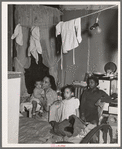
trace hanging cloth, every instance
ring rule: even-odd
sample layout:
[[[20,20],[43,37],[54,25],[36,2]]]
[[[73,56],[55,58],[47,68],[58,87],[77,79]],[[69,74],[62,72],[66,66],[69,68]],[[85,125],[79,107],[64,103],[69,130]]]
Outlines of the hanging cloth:
[[[20,24],[18,24],[15,29],[14,32],[14,33],[11,38],[12,39],[16,38],[16,43],[20,45],[21,47],[23,44],[23,39],[22,28]]]
[[[72,21],[62,22],[64,21],[59,22],[56,26],[56,37],[60,34],[61,34],[62,40],[63,53],[66,53],[71,50],[79,46],[78,42],[79,44],[82,40],[81,35],[81,25],[80,20],[81,20],[79,17],[78,19],[70,20]]]
[[[31,56],[31,53],[36,60],[37,65],[38,64],[39,58],[38,59],[38,54],[42,54],[42,48],[40,42],[40,34],[39,27],[32,27],[31,30],[30,45],[30,46],[28,50],[28,56]]]
[[[82,39],[81,34],[81,18],[78,18],[74,20],[75,22],[76,36],[79,44],[80,42],[81,44]]]
[[[77,35],[76,36],[79,44],[80,42],[81,44],[82,39],[81,34],[81,20],[82,19],[79,18],[75,19],[75,30]],[[73,47],[73,65],[75,65],[75,49]]]
[[[61,34],[62,40],[62,47],[63,53],[69,53],[67,52],[73,49],[73,64],[75,64],[75,53],[74,49],[79,46],[79,42],[80,44],[82,40],[81,33],[81,18],[78,18],[70,21],[64,22],[63,21],[59,22],[56,26],[56,37]]]

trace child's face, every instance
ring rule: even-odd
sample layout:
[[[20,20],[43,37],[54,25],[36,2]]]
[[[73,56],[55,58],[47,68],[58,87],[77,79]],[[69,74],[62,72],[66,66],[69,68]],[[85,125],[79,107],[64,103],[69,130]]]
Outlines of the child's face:
[[[90,79],[89,82],[89,87],[92,89],[97,86],[97,83],[92,79]]]
[[[42,82],[40,81],[36,81],[35,85],[37,89],[38,88],[41,88],[42,86]]]
[[[66,88],[64,92],[64,97],[66,98],[70,98],[74,95],[73,94],[69,88]]]

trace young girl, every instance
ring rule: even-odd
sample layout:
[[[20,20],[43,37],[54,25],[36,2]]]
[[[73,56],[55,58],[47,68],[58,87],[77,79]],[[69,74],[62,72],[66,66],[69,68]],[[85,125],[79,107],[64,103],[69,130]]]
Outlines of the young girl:
[[[42,88],[42,82],[40,81],[36,81],[35,86],[35,88],[31,97],[30,96],[30,101],[29,102],[21,103],[20,108],[21,113],[25,111],[25,108],[28,110],[32,108],[32,114],[34,118],[36,114],[36,112],[35,114],[36,110],[38,110],[42,107],[42,103],[40,102],[43,102],[44,92],[44,90]]]
[[[73,86],[71,85],[67,85],[64,89],[64,98],[65,98],[64,100],[56,101],[50,108],[50,114],[49,121],[53,121],[60,122],[64,120],[64,119],[68,119],[70,117],[68,116],[75,115],[78,117],[79,117],[79,99],[75,98],[74,95],[75,90]]]
[[[80,102],[79,104],[79,99],[75,98],[74,96],[75,92],[75,88],[71,85],[67,85],[64,90],[64,98],[66,98],[62,101],[64,105],[63,104],[62,117],[62,122],[64,119],[68,119],[70,117],[68,116],[75,115],[78,117],[79,117],[79,108]]]

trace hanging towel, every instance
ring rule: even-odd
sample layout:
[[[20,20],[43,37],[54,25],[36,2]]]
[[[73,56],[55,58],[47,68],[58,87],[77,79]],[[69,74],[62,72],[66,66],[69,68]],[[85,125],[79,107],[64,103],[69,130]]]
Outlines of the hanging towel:
[[[79,43],[81,43],[82,39],[81,34],[81,18],[77,18],[76,20],[75,18],[75,27],[77,35],[76,36]]]
[[[18,24],[15,29],[14,32],[14,33],[11,38],[12,39],[16,38],[16,43],[18,43],[21,47],[23,44],[23,39],[22,28],[20,24]]]
[[[62,40],[63,53],[66,53],[71,50],[79,46],[79,44],[82,40],[81,39],[81,29],[80,18],[76,19],[70,21],[64,22],[63,21],[59,22],[56,26],[56,37],[60,34],[61,34]]]
[[[40,42],[40,36],[39,27],[32,27],[31,30],[30,45],[29,49],[28,50],[28,56],[31,56],[31,53],[36,60],[37,65],[38,64],[39,58],[38,59],[38,54],[42,54],[42,48]]]
[[[82,39],[81,34],[81,18],[77,18],[76,20],[75,18],[75,30],[77,35],[76,36],[79,44],[80,42],[81,44]],[[73,65],[75,65],[75,49],[73,49]]]

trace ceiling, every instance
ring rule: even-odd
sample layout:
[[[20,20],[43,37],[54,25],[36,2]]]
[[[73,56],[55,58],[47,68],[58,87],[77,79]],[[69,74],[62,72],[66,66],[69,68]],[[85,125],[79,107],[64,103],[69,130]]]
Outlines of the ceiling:
[[[62,11],[67,10],[65,11],[72,10],[84,10],[82,9],[89,10],[98,10],[107,8],[113,6],[111,5],[46,5],[44,6],[48,6],[60,9]],[[114,9],[116,8],[118,7],[114,7]]]
[[[60,6],[61,10],[81,10],[85,9],[86,10],[97,10],[102,9],[113,6],[111,5],[60,5],[59,8]]]

